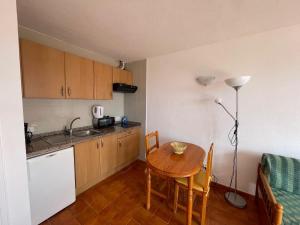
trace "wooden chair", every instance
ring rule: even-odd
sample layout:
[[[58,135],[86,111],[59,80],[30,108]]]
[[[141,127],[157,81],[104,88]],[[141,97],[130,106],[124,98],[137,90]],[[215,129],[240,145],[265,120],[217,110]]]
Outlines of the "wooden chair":
[[[151,151],[152,151],[157,148],[159,148],[159,135],[158,131],[156,131],[146,134],[145,138],[146,152],[146,159],[148,155]],[[153,145],[151,145],[151,141],[154,137],[155,139],[155,141]]]
[[[159,148],[159,135],[158,131],[154,131],[154,132],[149,133],[145,136],[146,154],[146,161],[148,156],[152,151],[154,151]],[[150,170],[150,168],[146,168],[146,174],[148,174],[148,172],[152,175],[150,176],[155,176],[160,177],[163,181],[159,188],[162,190],[167,184],[167,195],[164,194],[158,191],[151,188],[151,193],[149,194],[153,194],[160,197],[164,199],[168,199],[170,189],[170,185],[167,177],[157,174]],[[148,194],[147,198],[149,201],[146,202],[150,202],[150,195]],[[151,140],[152,142],[154,139],[154,144],[151,144]],[[149,209],[151,207],[147,205],[147,209]]]
[[[201,224],[201,225],[205,225],[206,211],[208,197],[210,189],[210,183],[212,179],[212,163],[214,144],[212,143],[209,150],[207,160],[207,166],[205,171],[201,171],[196,175],[194,176],[193,193],[196,193],[193,197],[193,203],[197,194],[198,195],[203,198],[202,199],[202,208],[201,213],[196,213],[198,212],[193,211],[193,215],[200,216]],[[186,211],[186,207],[182,205],[178,204],[178,200],[179,188],[187,189],[188,187],[187,179],[185,178],[179,178],[175,180],[174,205],[174,213],[176,213],[178,207]]]

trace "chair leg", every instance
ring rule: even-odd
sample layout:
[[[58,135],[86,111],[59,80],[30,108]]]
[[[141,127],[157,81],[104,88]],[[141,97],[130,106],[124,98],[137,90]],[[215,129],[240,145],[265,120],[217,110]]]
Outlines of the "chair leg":
[[[193,201],[193,181],[194,177],[192,176],[191,176],[187,178],[188,180],[188,197],[187,208],[186,223],[187,225],[191,225],[192,223],[192,213],[193,209],[192,211]]]
[[[207,205],[208,193],[204,193],[203,196],[202,205],[201,220],[201,225],[205,225],[206,215],[206,209]]]
[[[173,210],[175,214],[177,212],[178,202],[179,187],[179,186],[175,181],[174,199],[174,205],[173,208],[174,206]]]
[[[148,169],[147,172],[147,198],[146,209],[148,210],[150,209],[151,193],[151,178],[150,169]]]

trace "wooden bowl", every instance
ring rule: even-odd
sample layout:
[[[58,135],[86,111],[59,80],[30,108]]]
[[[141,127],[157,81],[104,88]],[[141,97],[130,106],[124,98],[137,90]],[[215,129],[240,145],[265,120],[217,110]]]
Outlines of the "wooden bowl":
[[[171,142],[170,145],[172,146],[173,150],[173,151],[175,154],[179,154],[179,155],[184,153],[184,152],[187,147],[187,145],[185,143],[181,142],[180,142],[174,141],[176,142]]]

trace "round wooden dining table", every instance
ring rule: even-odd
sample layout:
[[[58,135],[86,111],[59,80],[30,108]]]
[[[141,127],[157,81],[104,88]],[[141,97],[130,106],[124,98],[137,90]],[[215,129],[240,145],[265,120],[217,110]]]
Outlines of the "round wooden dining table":
[[[192,215],[193,181],[193,177],[201,170],[205,156],[205,151],[200,147],[196,145],[190,143],[186,143],[187,147],[183,154],[179,155],[173,153],[173,149],[169,142],[164,144],[158,148],[149,153],[147,157],[147,167],[149,168],[147,171],[147,209],[150,209],[151,178],[150,170],[154,172],[163,176],[174,178],[188,178],[188,199],[187,206],[186,225],[192,225]]]

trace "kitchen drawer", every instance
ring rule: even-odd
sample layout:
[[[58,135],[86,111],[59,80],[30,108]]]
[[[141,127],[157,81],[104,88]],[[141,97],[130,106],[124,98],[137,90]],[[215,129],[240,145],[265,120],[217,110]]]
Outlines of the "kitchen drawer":
[[[139,132],[139,127],[136,127],[132,128],[128,128],[124,131],[118,134],[118,139],[121,138],[125,137],[132,134]]]

